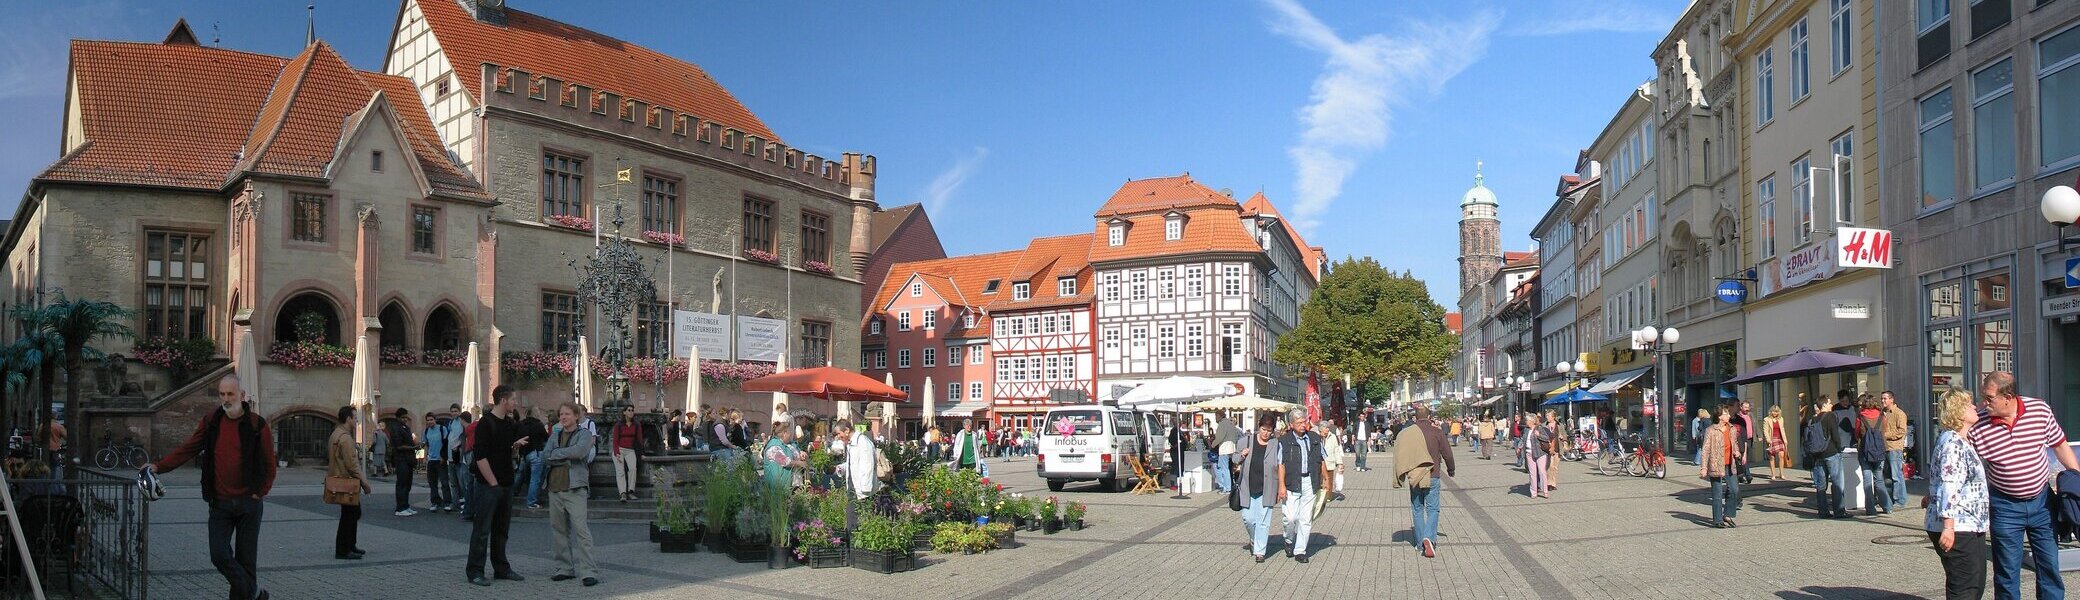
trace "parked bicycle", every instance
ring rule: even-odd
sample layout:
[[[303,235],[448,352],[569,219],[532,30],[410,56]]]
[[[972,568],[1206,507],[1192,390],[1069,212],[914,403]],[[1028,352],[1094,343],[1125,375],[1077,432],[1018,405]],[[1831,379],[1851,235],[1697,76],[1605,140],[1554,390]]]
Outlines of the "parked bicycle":
[[[150,462],[149,452],[131,438],[125,438],[119,445],[108,438],[104,438],[104,445],[95,455],[95,465],[103,470],[113,470],[119,466],[134,469],[139,468]]]
[[[1625,445],[1628,437],[1633,439],[1637,447],[1637,435],[1619,437],[1600,454],[1600,458],[1597,462],[1597,468],[1600,473],[1606,476],[1615,476],[1627,472],[1628,464],[1631,460],[1632,454],[1627,452]]]

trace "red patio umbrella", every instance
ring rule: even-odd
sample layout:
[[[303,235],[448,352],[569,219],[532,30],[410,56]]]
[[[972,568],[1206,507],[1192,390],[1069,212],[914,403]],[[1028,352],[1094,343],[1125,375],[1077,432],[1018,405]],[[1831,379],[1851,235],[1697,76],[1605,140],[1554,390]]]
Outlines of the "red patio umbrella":
[[[835,401],[858,402],[902,402],[908,400],[908,394],[881,382],[856,373],[833,367],[815,367],[784,372],[743,382],[739,388],[746,392],[784,393]]]

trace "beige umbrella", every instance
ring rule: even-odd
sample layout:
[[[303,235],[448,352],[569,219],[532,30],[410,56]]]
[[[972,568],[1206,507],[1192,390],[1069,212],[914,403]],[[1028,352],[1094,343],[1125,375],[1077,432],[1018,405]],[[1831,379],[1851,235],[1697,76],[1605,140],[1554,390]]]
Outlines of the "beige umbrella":
[[[883,419],[884,435],[893,436],[898,416],[894,406],[892,405],[883,405],[881,415]],[[895,385],[892,372],[885,373],[884,383],[890,387],[895,387]]]
[[[256,412],[260,412],[261,390],[261,381],[252,329],[249,325],[240,328],[236,344],[235,371]]]
[[[368,338],[365,334],[357,337],[352,372],[350,398],[349,404],[365,414],[371,410],[372,394],[372,365],[373,355]],[[361,419],[356,419],[355,428],[356,443],[367,443],[366,430]]]
[[[477,350],[477,343],[472,341],[466,349],[465,365],[464,369],[461,404],[464,409],[476,414],[482,414],[478,406],[482,393],[480,381],[480,367]]]
[[[928,430],[936,423],[935,399],[933,381],[931,377],[927,376],[924,382],[922,412],[920,413],[923,420],[923,429]]]
[[[591,368],[589,353],[589,345],[586,337],[580,336],[578,341],[577,356],[574,362],[573,375],[573,383],[579,404],[589,412],[595,408],[593,394],[589,376]]]
[[[697,346],[692,346],[687,359],[688,371],[686,409],[688,414],[698,414],[701,410],[701,383],[699,350]]]

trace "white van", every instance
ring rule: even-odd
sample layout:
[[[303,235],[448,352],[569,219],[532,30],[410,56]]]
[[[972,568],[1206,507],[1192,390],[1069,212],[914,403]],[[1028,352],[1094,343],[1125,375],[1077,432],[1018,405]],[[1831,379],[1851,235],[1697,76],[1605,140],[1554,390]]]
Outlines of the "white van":
[[[1052,408],[1036,433],[1039,438],[1038,476],[1046,480],[1049,491],[1060,491],[1071,481],[1098,481],[1104,491],[1122,490],[1122,481],[1134,477],[1127,457],[1156,449],[1147,438],[1154,430],[1153,416],[1111,406],[1080,405]]]

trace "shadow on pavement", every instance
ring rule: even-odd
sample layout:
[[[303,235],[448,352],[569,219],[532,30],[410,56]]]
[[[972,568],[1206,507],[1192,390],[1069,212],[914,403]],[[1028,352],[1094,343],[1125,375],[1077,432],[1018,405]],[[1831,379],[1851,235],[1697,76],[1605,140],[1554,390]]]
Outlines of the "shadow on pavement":
[[[1778,591],[1776,597],[1791,600],[1847,600],[1908,599],[1919,598],[1919,596],[1889,591],[1857,587],[1808,586],[1797,590]]]

